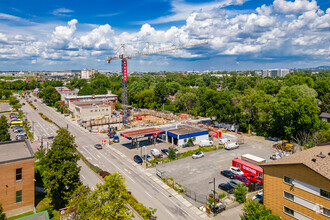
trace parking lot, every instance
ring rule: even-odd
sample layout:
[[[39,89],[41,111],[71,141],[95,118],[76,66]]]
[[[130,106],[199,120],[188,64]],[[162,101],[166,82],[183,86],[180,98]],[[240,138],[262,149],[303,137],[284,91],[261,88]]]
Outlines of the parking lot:
[[[206,196],[212,192],[213,188],[213,183],[209,183],[215,178],[217,192],[221,192],[221,190],[217,188],[220,183],[226,183],[229,179],[219,174],[221,170],[229,169],[232,163],[232,159],[248,153],[265,159],[269,161],[269,156],[275,151],[271,148],[274,142],[268,141],[261,137],[252,136],[252,137],[244,136],[244,143],[237,149],[229,151],[224,149],[204,153],[205,155],[203,158],[195,159],[188,157],[171,162],[159,165],[156,168],[165,173],[166,177],[173,177],[176,182],[193,191]],[[155,167],[150,169],[156,169]]]

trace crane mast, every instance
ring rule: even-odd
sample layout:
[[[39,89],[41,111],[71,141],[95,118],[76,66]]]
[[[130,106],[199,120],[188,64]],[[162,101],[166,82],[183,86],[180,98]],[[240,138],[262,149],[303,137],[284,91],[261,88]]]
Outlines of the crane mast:
[[[129,115],[128,109],[127,108],[128,104],[127,85],[127,59],[131,59],[131,58],[149,55],[161,53],[186,48],[192,47],[205,44],[209,44],[208,43],[207,41],[203,41],[198,43],[181,46],[174,46],[162,48],[151,51],[145,52],[141,52],[134,54],[130,55],[126,55],[125,50],[125,44],[121,44],[121,54],[117,57],[112,57],[108,56],[107,59],[107,63],[110,64],[111,60],[116,60],[121,59],[122,63],[122,72],[123,76],[122,87],[122,107],[124,115],[123,116],[123,122],[124,126],[127,122],[127,119]]]

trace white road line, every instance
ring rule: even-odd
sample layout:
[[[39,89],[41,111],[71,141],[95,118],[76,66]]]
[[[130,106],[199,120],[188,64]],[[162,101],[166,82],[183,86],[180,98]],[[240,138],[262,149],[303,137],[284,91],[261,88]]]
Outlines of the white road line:
[[[98,155],[97,156],[98,158],[102,158]]]
[[[175,217],[171,212],[170,213],[166,207],[165,210],[165,211],[170,214],[173,218]]]
[[[152,197],[146,190],[145,192],[151,199]]]
[[[87,179],[82,175],[81,173],[81,177],[84,179]]]

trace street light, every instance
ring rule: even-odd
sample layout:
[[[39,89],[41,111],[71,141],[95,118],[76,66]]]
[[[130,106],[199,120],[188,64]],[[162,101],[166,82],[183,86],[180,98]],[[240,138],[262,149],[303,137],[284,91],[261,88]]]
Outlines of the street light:
[[[215,205],[215,179],[214,177],[213,181],[209,182],[209,184],[213,183],[214,184],[213,195],[213,201],[214,199],[213,205]]]

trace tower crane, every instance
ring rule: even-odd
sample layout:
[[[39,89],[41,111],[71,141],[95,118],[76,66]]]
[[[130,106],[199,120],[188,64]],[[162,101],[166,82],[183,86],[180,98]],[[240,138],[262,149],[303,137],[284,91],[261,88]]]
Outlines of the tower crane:
[[[122,72],[123,76],[122,89],[122,100],[123,114],[124,112],[123,119],[123,123],[124,125],[128,117],[128,112],[127,107],[128,103],[127,90],[127,59],[131,59],[131,58],[149,55],[167,52],[180,49],[192,47],[205,44],[209,44],[208,43],[207,41],[203,41],[198,43],[185,45],[183,46],[177,46],[173,45],[169,47],[160,48],[158,49],[146,52],[139,52],[134,54],[128,55],[126,55],[125,50],[125,44],[121,44],[121,54],[117,57],[112,57],[108,56],[107,58],[107,62],[109,65],[111,61],[121,59],[122,61]]]

